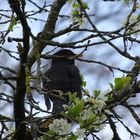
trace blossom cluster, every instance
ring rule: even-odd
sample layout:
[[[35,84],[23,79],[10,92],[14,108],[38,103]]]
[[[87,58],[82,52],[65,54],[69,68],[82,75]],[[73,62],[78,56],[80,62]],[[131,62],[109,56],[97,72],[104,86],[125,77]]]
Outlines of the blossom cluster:
[[[52,123],[49,126],[49,132],[51,132],[52,136],[56,137],[59,140],[67,140],[69,137],[69,139],[78,140],[86,138],[86,136],[90,131],[92,132],[96,131],[96,132],[104,128],[105,126],[106,116],[104,112],[107,112],[107,109],[105,108],[106,104],[106,102],[108,99],[109,98],[105,95],[97,91],[95,96],[86,96],[88,97],[84,99],[80,99],[76,98],[76,96],[71,94],[70,97],[71,97],[71,101],[69,105],[65,105],[65,109],[66,109],[65,113],[63,112],[65,117],[63,118],[58,119],[54,119]],[[72,119],[78,126],[78,128],[74,130],[72,124],[67,121],[67,117]]]
[[[66,135],[70,133],[71,128],[71,124],[68,123],[67,120],[60,118],[62,119],[55,119],[52,124],[49,125],[49,130],[54,132],[55,133],[59,135]]]
[[[64,137],[60,137],[59,140],[64,140],[67,138],[63,136],[67,135],[65,136],[67,136],[71,134],[75,136],[80,139],[83,138],[84,138],[87,136],[85,135],[86,129],[82,128],[84,129],[79,128],[75,129],[77,130],[73,132],[72,127],[70,123],[68,123],[66,119],[62,119],[62,118],[60,119],[55,119],[52,124],[49,125],[49,130],[55,133],[57,135],[62,136]]]

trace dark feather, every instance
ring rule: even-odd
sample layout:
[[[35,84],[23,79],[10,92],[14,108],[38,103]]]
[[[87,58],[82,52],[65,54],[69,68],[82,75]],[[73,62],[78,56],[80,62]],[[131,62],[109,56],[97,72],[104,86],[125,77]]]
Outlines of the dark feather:
[[[62,95],[62,100],[59,92],[60,90],[61,91],[66,94],[68,92],[73,92],[71,93],[77,92],[77,96],[80,98],[82,97],[81,86],[82,83],[79,70],[74,64],[74,60],[70,60],[67,58],[56,58],[52,60],[52,63],[50,69],[46,71],[46,72],[44,75],[45,79],[43,81],[43,88],[47,90],[49,92],[44,95],[45,99],[45,102],[48,110],[49,108],[50,110],[51,106],[50,99],[53,103],[53,112],[58,113],[60,113],[62,110],[63,112],[63,105],[68,103],[68,96],[66,95]],[[62,55],[67,56],[72,56],[75,54],[69,50],[65,50],[67,49],[63,50],[62,50],[56,53],[55,55],[62,56]],[[61,98],[59,98],[51,95],[56,95],[57,95]],[[57,91],[58,89],[59,91]]]

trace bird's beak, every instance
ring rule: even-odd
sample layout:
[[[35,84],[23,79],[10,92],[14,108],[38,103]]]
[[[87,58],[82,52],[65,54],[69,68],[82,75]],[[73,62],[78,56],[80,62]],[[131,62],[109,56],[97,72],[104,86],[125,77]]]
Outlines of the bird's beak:
[[[76,54],[76,58],[77,56],[78,58],[83,56],[83,54]]]
[[[84,54],[75,54],[75,58],[81,58],[83,55]]]
[[[69,59],[73,59],[80,58],[84,55],[82,54],[75,54]]]

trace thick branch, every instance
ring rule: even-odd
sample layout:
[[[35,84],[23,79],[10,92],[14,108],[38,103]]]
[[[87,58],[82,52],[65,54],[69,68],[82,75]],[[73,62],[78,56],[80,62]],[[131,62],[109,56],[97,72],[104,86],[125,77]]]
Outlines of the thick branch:
[[[55,29],[55,27],[58,17],[60,11],[63,6],[66,2],[66,0],[57,0],[56,2],[55,0],[52,6],[49,14],[48,19],[45,25],[43,30],[40,34],[38,38],[40,39],[38,40],[51,40],[53,38],[53,34]],[[36,60],[36,56],[35,52],[37,47],[39,48],[40,55],[41,53],[47,44],[47,43],[44,42],[44,43],[37,42],[36,40],[33,41],[34,47],[29,55],[28,64],[29,68],[31,68],[31,67]]]
[[[22,52],[20,54],[20,64],[19,71],[17,77],[17,85],[16,92],[14,96],[14,113],[16,128],[16,132],[15,139],[18,140],[24,140],[25,138],[26,128],[26,124],[22,121],[26,118],[25,117],[24,100],[26,92],[26,84],[25,77],[26,79],[25,67],[27,63],[28,58],[28,54],[30,46],[29,45],[30,29],[27,22],[24,11],[21,10],[20,5],[21,4],[20,1],[14,0],[9,0],[9,3],[11,8],[16,14],[21,23],[23,30],[23,45]]]

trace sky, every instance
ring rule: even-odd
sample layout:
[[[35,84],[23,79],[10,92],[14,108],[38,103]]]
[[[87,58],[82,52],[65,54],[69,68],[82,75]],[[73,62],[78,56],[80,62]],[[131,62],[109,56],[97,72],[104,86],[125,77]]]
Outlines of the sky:
[[[126,16],[130,10],[130,6],[124,5],[122,1],[116,2],[104,2],[101,0],[88,0],[85,2],[89,2],[89,8],[87,12],[95,16],[91,16],[92,21],[94,22],[98,29],[98,30],[105,31],[112,31],[121,27],[126,18]],[[99,89],[103,92],[110,90],[109,82],[110,83],[114,82],[113,81],[114,77],[121,77],[124,73],[116,71],[114,71],[114,74],[112,73],[106,68],[100,65],[88,63],[87,64],[82,62],[77,61],[76,64],[80,70],[82,75],[84,75],[84,77],[87,83],[86,87],[92,95],[94,89]],[[118,54],[110,47],[106,44],[102,45],[104,46],[100,45],[90,48],[83,54],[83,58],[92,59],[99,61],[101,61],[113,66],[117,66],[123,69],[130,69],[132,66],[133,62],[121,56],[118,57]],[[56,38],[55,41],[66,42],[75,41],[79,39],[80,38],[84,37],[89,34],[83,33],[71,33],[71,34]],[[1,65],[4,65],[13,68],[17,67],[17,61],[14,61],[16,60],[10,58],[6,53],[1,53],[0,56]],[[43,29],[45,22],[36,21],[32,20],[28,20],[29,25],[31,26],[31,30],[34,35],[36,35]],[[67,20],[67,18],[65,19],[59,19],[58,23],[57,24],[56,31],[59,31],[69,24],[71,21],[72,23],[71,19]],[[124,140],[129,140],[129,135],[118,123],[117,127],[121,137]],[[102,135],[104,140],[109,140],[111,131],[110,133],[108,126],[104,129],[98,135]],[[17,51],[16,44],[17,43],[13,43],[5,42],[4,47],[13,51]],[[20,30],[20,26],[18,26],[14,29],[15,30],[8,35],[12,37],[21,37]],[[130,122],[130,117],[132,121],[132,119],[131,115],[128,115],[125,120],[127,124],[131,126],[134,130],[137,129],[135,124],[132,125]],[[71,5],[65,5],[62,10],[61,13],[65,12],[68,16],[69,15],[71,10],[69,7]],[[1,1],[1,7],[0,9],[8,9],[9,7],[7,3],[7,1]],[[139,50],[138,46],[135,46],[135,49],[129,50],[133,53],[131,54],[138,55],[139,53],[138,49]],[[114,44],[118,45],[118,46],[122,47],[122,41],[123,40],[119,39],[114,41]],[[46,19],[46,15],[45,13],[43,14],[37,14],[36,18],[42,19]],[[26,10],[36,10],[36,7],[30,5],[26,7]],[[87,27],[91,28],[87,21],[85,20],[82,26],[83,28]],[[8,25],[2,25],[1,27],[0,25],[0,30],[4,30],[7,29]],[[41,96],[40,101],[40,105],[44,108],[43,96]],[[50,46],[45,49],[43,53],[45,53],[53,48]],[[115,108],[118,110],[123,113],[124,109],[125,108],[118,107],[120,108]],[[42,1],[38,0],[35,1],[39,4],[43,5]],[[11,115],[11,111],[10,113],[9,110],[5,110],[5,113]],[[52,0],[47,0],[48,4],[51,4]],[[81,51],[80,49],[76,50],[73,50],[77,53]],[[6,92],[10,92],[8,91],[10,90],[5,87],[2,88],[6,88]],[[12,109],[11,105],[7,105],[9,106],[7,107]],[[46,63],[44,59],[42,64]],[[100,39],[95,39],[95,41],[99,40]],[[37,67],[34,65],[34,69],[33,70]],[[10,16],[10,13],[6,14]],[[104,138],[105,136],[107,138],[105,139]]]

